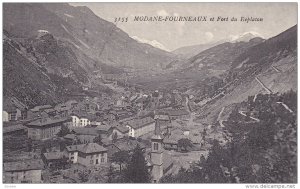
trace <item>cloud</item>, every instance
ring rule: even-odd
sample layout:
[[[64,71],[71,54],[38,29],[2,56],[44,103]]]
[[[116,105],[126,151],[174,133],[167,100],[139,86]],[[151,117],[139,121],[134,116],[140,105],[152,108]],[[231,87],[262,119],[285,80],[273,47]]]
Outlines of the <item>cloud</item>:
[[[211,41],[214,37],[213,33],[209,32],[205,32],[205,37],[207,41]]]
[[[158,16],[169,16],[170,15],[166,10],[162,9],[160,10],[159,10],[156,12]]]

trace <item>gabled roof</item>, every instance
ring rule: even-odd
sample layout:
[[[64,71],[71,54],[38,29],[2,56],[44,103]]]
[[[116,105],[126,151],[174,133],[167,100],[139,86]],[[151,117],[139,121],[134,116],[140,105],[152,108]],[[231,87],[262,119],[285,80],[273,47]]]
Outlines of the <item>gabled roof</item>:
[[[152,118],[150,117],[147,117],[143,118],[139,118],[135,119],[125,122],[125,124],[130,126],[131,127],[135,129],[141,128],[145,126],[155,122],[156,121]]]
[[[165,110],[166,113],[170,116],[176,116],[187,115],[190,113],[186,110],[182,109],[175,110],[171,109],[169,110]]]
[[[39,126],[41,127],[54,124],[61,124],[69,121],[70,119],[71,118],[64,117],[62,118],[43,118],[38,120],[32,121],[34,122],[27,123],[27,126]]]
[[[27,128],[21,124],[16,124],[18,125],[4,126],[3,127],[3,131],[4,135],[6,133],[8,133],[21,130],[26,130]]]
[[[63,159],[61,158],[66,157],[66,154],[64,152],[50,152],[46,153],[43,153],[44,157],[48,160],[52,160]]]
[[[102,152],[106,152],[108,150],[102,146],[98,145],[100,144],[94,143],[86,143],[88,144],[84,144],[68,146],[66,147],[68,152],[72,152],[77,151],[87,154],[92,153]]]
[[[72,130],[78,135],[87,135],[98,136],[98,133],[96,128],[79,127],[78,127],[70,127],[70,130]]]
[[[117,126],[119,127],[115,127],[113,128],[121,132],[122,133],[127,133],[129,130],[129,128],[122,126]]]
[[[30,110],[34,112],[37,111],[48,109],[52,108],[52,106],[50,105],[42,105],[40,106],[35,106],[34,108],[30,109]]]
[[[142,143],[141,143],[136,140],[132,140],[125,138],[123,138],[118,140],[113,144],[119,149],[125,151],[130,151],[134,150],[137,146],[138,145],[143,149],[147,147]]]
[[[39,170],[43,169],[43,162],[41,160],[35,159],[34,160],[30,160],[14,162],[10,162],[4,163],[4,171],[20,171],[35,170]]]

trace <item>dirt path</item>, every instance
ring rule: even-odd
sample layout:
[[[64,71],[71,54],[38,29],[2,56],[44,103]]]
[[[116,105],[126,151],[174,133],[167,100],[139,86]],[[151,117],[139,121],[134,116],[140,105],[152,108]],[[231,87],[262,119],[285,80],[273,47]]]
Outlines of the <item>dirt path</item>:
[[[249,116],[251,119],[256,121],[259,122],[260,120],[251,116]],[[247,116],[243,111],[239,111],[240,114],[246,117]]]
[[[287,105],[282,102],[277,102],[275,103],[280,104],[287,110],[291,113],[293,113],[293,112]]]

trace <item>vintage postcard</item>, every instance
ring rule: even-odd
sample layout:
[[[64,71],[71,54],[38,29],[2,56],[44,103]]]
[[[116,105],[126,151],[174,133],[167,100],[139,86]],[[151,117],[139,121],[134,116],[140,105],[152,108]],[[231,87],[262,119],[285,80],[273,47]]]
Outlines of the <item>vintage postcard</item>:
[[[66,3],[3,3],[2,71],[3,75],[2,144],[2,181],[7,187],[20,185],[62,183],[232,183],[246,184],[254,188],[258,182],[262,188],[271,188],[261,183],[278,184],[284,188],[294,188],[297,181],[297,23],[298,3],[108,3]]]

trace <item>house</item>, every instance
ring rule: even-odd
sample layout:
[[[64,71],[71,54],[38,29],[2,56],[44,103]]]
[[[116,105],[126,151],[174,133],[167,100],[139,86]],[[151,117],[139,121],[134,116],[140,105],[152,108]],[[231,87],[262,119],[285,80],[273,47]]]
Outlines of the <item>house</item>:
[[[90,112],[95,112],[100,109],[100,107],[97,102],[94,102],[93,99],[85,98],[87,99],[82,100],[84,101],[79,102],[77,106],[78,106],[78,107],[81,111]]]
[[[146,147],[145,144],[142,143],[137,141],[138,140],[134,140],[126,138],[123,138],[119,139],[113,143],[111,141],[106,143],[106,147],[108,150],[108,157],[112,157],[113,154],[119,151],[125,151],[129,153],[132,153],[135,148],[136,148],[138,144],[142,150],[145,151]]]
[[[98,130],[96,128],[88,127],[83,128],[81,127],[69,127],[69,128],[74,134],[79,135],[85,135],[98,136],[100,134]]]
[[[108,137],[109,140],[113,140],[115,136],[116,138],[117,139],[125,137],[123,136],[128,136],[129,129],[128,128],[128,127],[123,126],[119,125],[115,126],[115,125],[111,127],[109,132]]]
[[[53,117],[57,115],[57,111],[55,109],[51,108],[49,109],[44,110],[44,111],[47,115],[49,117]]]
[[[60,131],[61,127],[61,126],[66,125],[67,127],[70,123],[70,118],[60,118],[54,117],[56,118],[44,118],[36,120],[26,124],[26,125],[28,129],[28,138],[35,140],[39,140],[48,139],[53,137]]]
[[[30,118],[40,117],[40,114],[45,110],[54,108],[50,105],[42,105],[40,106],[36,106],[33,108],[29,110],[28,109],[27,116]]]
[[[128,121],[124,123],[127,128],[129,129],[129,133],[127,134],[131,137],[135,137],[136,138],[148,133],[154,131],[155,127],[155,122],[153,118],[149,117],[145,117],[143,118],[139,118]]]
[[[67,146],[66,149],[68,154],[69,160],[73,163],[77,163],[88,167],[91,166],[97,166],[102,165],[107,163],[107,149],[95,143],[88,143],[86,144],[75,145]]]
[[[12,97],[10,98],[5,98],[3,102],[3,120],[4,122],[11,121],[23,120],[27,118],[27,109],[26,105],[25,105],[16,99],[17,98]]]
[[[10,125],[9,126],[3,125],[3,136],[10,135],[17,136],[24,135],[22,134],[27,133],[27,127],[26,127],[19,123],[20,124]]]
[[[88,125],[91,125],[91,121],[94,121],[96,118],[97,117],[91,114],[81,113],[73,113],[72,115],[71,113],[72,122],[72,126],[77,127],[84,127]]]
[[[24,125],[19,123],[12,125],[5,124],[11,122],[4,122],[3,125],[3,147],[4,149],[15,150],[19,150],[26,147],[27,133],[27,127],[23,126]]]
[[[95,135],[84,135],[70,134],[66,134],[68,135],[64,136],[64,138],[68,143],[69,144],[73,144],[73,142],[78,141],[82,144],[91,143],[93,142],[96,137]]]
[[[3,182],[6,183],[42,183],[42,170],[44,166],[43,165],[42,161],[40,160],[35,159],[35,160],[13,162],[10,162],[4,163],[4,178]]]
[[[188,119],[190,118],[190,114],[187,110],[183,109],[173,110],[175,109],[167,109],[163,111],[167,114],[168,114],[171,119],[171,120],[180,119]]]
[[[164,146],[164,149],[169,150],[177,150],[178,148],[178,141],[176,139],[170,138],[164,138],[163,142]]]
[[[46,152],[48,153],[43,153],[42,155],[42,159],[45,165],[50,168],[57,168],[63,166],[64,166],[63,163],[67,163],[68,158],[68,154],[67,154],[64,152]]]

